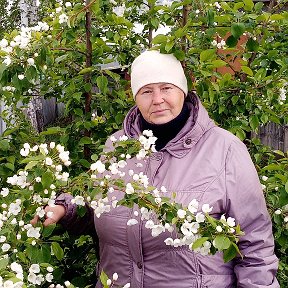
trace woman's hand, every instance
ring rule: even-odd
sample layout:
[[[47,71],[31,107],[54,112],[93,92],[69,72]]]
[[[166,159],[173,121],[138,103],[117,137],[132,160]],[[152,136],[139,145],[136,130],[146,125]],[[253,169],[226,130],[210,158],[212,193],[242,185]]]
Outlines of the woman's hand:
[[[66,212],[65,209],[65,207],[61,205],[49,206],[48,205],[44,208],[45,214],[45,220],[43,223],[44,226],[47,226],[52,224],[57,223],[63,218]],[[33,225],[36,225],[40,218],[38,215],[35,215],[33,219],[29,222]]]

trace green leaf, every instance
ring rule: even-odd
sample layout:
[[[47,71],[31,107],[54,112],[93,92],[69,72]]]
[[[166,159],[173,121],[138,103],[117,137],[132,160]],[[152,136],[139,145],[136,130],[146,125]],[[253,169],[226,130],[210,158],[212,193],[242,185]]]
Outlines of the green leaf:
[[[60,244],[56,242],[52,242],[51,247],[54,254],[58,260],[61,260],[64,256],[64,252],[60,245],[58,245]]]
[[[246,46],[249,52],[250,51],[258,51],[259,45],[259,43],[251,38],[249,38],[246,44]]]
[[[50,127],[48,128],[47,129],[47,130],[40,133],[42,135],[48,135],[57,134],[61,132],[62,130],[62,128],[60,127]]]
[[[68,54],[64,54],[60,56],[55,59],[56,64],[57,63],[61,63],[59,62],[66,60],[68,56]]]
[[[106,275],[104,271],[101,271],[100,278],[100,280],[102,284],[104,287],[104,288],[108,287],[107,284],[107,280],[109,279],[107,275]]]
[[[213,68],[217,68],[222,67],[227,65],[227,63],[225,61],[221,60],[215,60],[210,63],[213,65]]]
[[[241,66],[241,69],[242,71],[250,76],[253,76],[253,71],[251,70],[252,69],[247,66]]]
[[[90,83],[85,83],[84,88],[85,92],[90,92],[92,88],[92,84]]]
[[[151,24],[156,30],[158,28],[159,24],[159,20],[156,18],[152,18],[151,20]]]
[[[77,215],[80,215],[78,216],[83,217],[87,212],[87,210],[85,206],[77,206]]]
[[[14,171],[15,167],[14,164],[10,163],[6,163],[5,166],[5,168],[6,166],[9,170]]]
[[[0,259],[0,271],[2,271],[6,269],[8,265],[9,261],[9,258],[4,258]]]
[[[204,61],[210,60],[216,57],[216,53],[215,49],[207,49],[209,50],[205,50],[200,53],[200,61],[202,62],[206,62]]]
[[[231,48],[231,47],[235,47],[237,45],[238,41],[234,36],[230,35],[227,39],[226,41],[226,45]]]
[[[227,236],[223,235],[217,235],[214,240],[213,243],[214,247],[221,251],[229,248],[229,247],[231,243],[230,239]]]
[[[3,73],[7,68],[8,66],[5,65],[7,64],[2,64],[1,62],[0,67],[0,80],[1,80]]]
[[[235,95],[237,96],[233,96],[231,99],[231,100],[234,106],[238,101],[239,99],[239,96]]]
[[[72,110],[74,111],[74,113],[78,116],[83,116],[83,110],[80,108],[76,108]]]
[[[157,35],[157,36],[153,38],[152,43],[155,44],[161,44],[166,42],[167,40],[167,36],[162,34],[161,34]]]
[[[260,123],[259,122],[258,116],[254,115],[253,115],[249,117],[249,123],[251,127],[253,130],[254,131],[258,129]]]
[[[108,80],[106,76],[102,75],[98,77],[97,77],[96,81],[97,85],[101,92],[105,93],[107,91],[108,87],[107,88],[108,84]]]
[[[254,6],[255,11],[260,12],[262,9],[264,5],[264,3],[262,2],[257,2]]]
[[[194,250],[201,247],[208,239],[209,241],[209,237],[202,237],[198,239],[193,243],[192,248]]]
[[[49,237],[53,232],[56,226],[56,224],[52,224],[50,225],[49,225],[43,228],[42,235],[44,237]]]
[[[35,67],[34,66],[30,66],[26,71],[25,75],[27,78],[29,82],[34,81],[37,76],[37,71]]]
[[[117,124],[122,124],[125,116],[123,113],[119,113],[115,116],[115,120]]]
[[[90,138],[86,136],[85,136],[81,138],[79,142],[79,144],[91,144],[92,142]]]
[[[100,1],[93,1],[95,2],[91,5],[90,9],[91,7],[91,10],[95,16],[96,15],[100,13],[98,12],[101,12]]]
[[[209,9],[207,13],[207,18],[208,26],[214,25],[215,12],[211,9]]]
[[[8,140],[3,139],[3,140],[0,141],[0,150],[5,151],[9,150],[10,144]]]
[[[38,164],[38,161],[31,161],[25,166],[25,170],[29,170]]]
[[[183,50],[177,49],[177,50],[173,52],[175,53],[173,53],[176,58],[180,61],[183,61],[185,58],[185,54]]]
[[[50,245],[46,244],[43,244],[41,247],[41,260],[38,261],[44,263],[49,263],[51,259],[51,250]]]
[[[231,33],[233,37],[237,39],[244,33],[245,29],[245,25],[242,23],[233,23],[231,26]]]
[[[51,187],[50,186],[53,182],[54,177],[53,176],[51,172],[46,172],[42,175],[41,182],[42,184],[44,189],[47,188]]]
[[[165,48],[166,52],[168,52],[168,54],[173,47],[175,43],[172,41],[170,41],[166,43]]]
[[[288,194],[288,180],[285,185],[285,189]]]
[[[234,245],[233,244],[232,242],[228,249],[225,250],[223,254],[223,258],[225,263],[229,262],[230,261],[236,257],[238,253],[238,252]]]
[[[79,163],[86,168],[90,168],[90,163],[85,159],[81,159],[80,158]]]
[[[261,170],[264,171],[268,170],[271,171],[277,171],[282,170],[282,167],[280,165],[276,164],[270,164],[266,166]]]
[[[253,9],[254,5],[253,1],[251,0],[243,0],[244,5],[245,3],[244,9],[245,7],[245,10],[251,11]]]
[[[279,14],[273,14],[272,16],[271,14],[270,20],[273,21],[281,20],[285,19],[284,16],[283,16]]]
[[[31,261],[40,261],[39,259],[40,249],[38,247],[30,245],[30,246],[27,247],[26,252],[26,253],[28,257]]]
[[[79,75],[88,74],[86,73],[91,73],[93,71],[93,67],[89,67],[82,69],[79,73]]]

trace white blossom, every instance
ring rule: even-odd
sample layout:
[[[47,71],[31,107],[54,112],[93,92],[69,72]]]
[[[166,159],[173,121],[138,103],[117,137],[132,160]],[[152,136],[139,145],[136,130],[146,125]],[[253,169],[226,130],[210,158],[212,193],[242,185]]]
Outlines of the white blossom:
[[[164,240],[165,244],[170,246],[173,245],[174,241],[172,238],[168,238]]]
[[[4,38],[0,41],[0,48],[4,48],[8,46],[9,42]]]
[[[127,225],[130,226],[135,225],[139,222],[135,219],[130,219],[127,221]]]
[[[205,215],[200,212],[196,214],[196,222],[201,223],[203,223],[205,220]]]
[[[58,13],[62,12],[62,7],[56,7],[55,12]]]
[[[125,135],[123,135],[119,137],[119,141],[124,141],[128,140],[128,137]]]
[[[113,281],[117,281],[118,279],[118,274],[117,273],[113,273],[112,277]]]
[[[53,278],[53,274],[51,273],[47,273],[45,277],[46,281],[48,282],[52,282]]]
[[[204,204],[203,203],[202,208],[203,213],[210,213],[212,211],[213,207],[210,207],[209,204]]]
[[[49,157],[48,156],[45,160],[45,164],[49,166],[51,166],[53,164],[53,160]]]
[[[6,236],[2,235],[0,237],[0,243],[4,243],[6,240]]]
[[[278,209],[274,212],[276,215],[280,215],[282,213],[280,209]]]
[[[125,6],[123,5],[121,6],[112,7],[114,8],[112,9],[115,14],[120,17],[123,17],[125,10]]]
[[[193,199],[188,205],[188,209],[192,214],[193,212],[193,214],[197,212],[199,204],[199,202],[195,199]]]
[[[220,233],[223,231],[222,227],[218,225],[216,227],[216,231]]]
[[[59,23],[62,24],[67,22],[68,20],[68,16],[64,13],[62,13],[59,17]]]
[[[40,268],[39,264],[32,264],[29,269],[30,274],[31,273],[35,273],[36,274],[40,272]]]
[[[125,190],[126,194],[133,194],[134,193],[134,189],[131,183],[127,183],[126,185],[126,189]]]
[[[32,225],[28,228],[27,233],[27,237],[29,237],[39,239],[41,235],[40,234],[40,229],[42,228],[38,227],[33,227]]]
[[[28,58],[27,61],[28,65],[33,66],[35,63],[34,59],[32,58]]]
[[[10,244],[6,243],[4,243],[1,248],[2,250],[2,252],[6,252],[9,251],[10,247],[11,248]]]
[[[12,62],[11,58],[9,56],[5,56],[3,61],[1,62],[3,63],[7,66],[9,66]]]
[[[9,189],[7,188],[2,188],[0,194],[2,194],[0,195],[4,197],[8,196],[9,192]]]
[[[96,171],[95,170],[99,173],[104,173],[106,169],[105,170],[105,165],[99,160],[95,163],[91,164],[90,168],[92,171]]]
[[[116,136],[111,136],[110,138],[111,142],[116,142],[117,140],[118,139],[114,137]]]
[[[231,217],[229,217],[228,216],[227,221],[228,226],[233,227],[235,226],[235,219]]]
[[[186,215],[186,211],[182,209],[180,209],[177,211],[177,215],[180,219],[184,219]]]
[[[266,176],[262,176],[262,180],[264,181],[267,181],[268,179],[268,177]]]
[[[16,203],[11,203],[9,206],[8,210],[8,214],[11,215],[11,214],[15,215],[15,216],[19,214],[21,210],[20,204]]]
[[[165,227],[164,229],[163,225],[159,225],[161,224],[157,225],[153,225],[155,226],[152,228],[152,234],[151,232],[152,237],[156,237],[160,235],[161,233],[165,232]]]
[[[16,262],[12,262],[10,266],[11,270],[17,273],[23,273],[23,269],[21,265]]]
[[[85,206],[85,202],[83,197],[79,195],[75,196],[75,198],[71,200],[71,203],[81,206]]]

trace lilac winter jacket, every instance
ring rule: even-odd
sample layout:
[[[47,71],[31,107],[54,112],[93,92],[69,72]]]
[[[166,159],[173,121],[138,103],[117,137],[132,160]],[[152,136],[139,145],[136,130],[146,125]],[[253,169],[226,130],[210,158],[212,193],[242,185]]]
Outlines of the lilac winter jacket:
[[[228,263],[224,263],[221,252],[211,256],[204,256],[192,252],[186,247],[173,247],[165,245],[164,240],[172,235],[165,233],[157,237],[151,237],[151,231],[146,229],[143,222],[133,214],[138,208],[129,209],[124,207],[115,208],[111,212],[102,214],[100,218],[94,217],[94,225],[99,238],[100,256],[98,271],[104,270],[110,277],[116,271],[119,276],[118,285],[123,285],[130,281],[132,288],[207,288],[226,288],[239,287],[243,288],[280,287],[275,277],[278,262],[274,252],[274,242],[271,227],[271,221],[267,211],[265,202],[257,173],[245,146],[237,137],[215,125],[197,97],[189,94],[188,98],[191,115],[183,128],[174,139],[169,142],[165,147],[151,156],[144,164],[144,168],[135,168],[136,159],[130,159],[127,169],[133,169],[137,172],[144,171],[149,178],[149,183],[159,188],[164,185],[167,189],[169,195],[176,191],[176,201],[186,205],[195,197],[200,203],[199,207],[208,202],[213,208],[212,215],[217,218],[224,214],[235,218],[245,233],[240,239],[239,246],[245,259],[238,258]],[[57,201],[66,207],[66,215],[61,222],[69,229],[80,229],[84,232],[93,225],[93,213],[89,212],[86,219],[77,220],[75,213],[75,208],[70,202],[71,196],[64,194],[59,197]],[[125,118],[124,130],[116,132],[115,137],[125,134],[130,137],[137,137],[141,133],[139,123],[139,110],[134,106]],[[127,226],[127,221],[132,217],[138,219],[138,224],[131,226]],[[115,197],[122,197],[121,192],[115,192]],[[99,282],[95,287],[102,287]]]

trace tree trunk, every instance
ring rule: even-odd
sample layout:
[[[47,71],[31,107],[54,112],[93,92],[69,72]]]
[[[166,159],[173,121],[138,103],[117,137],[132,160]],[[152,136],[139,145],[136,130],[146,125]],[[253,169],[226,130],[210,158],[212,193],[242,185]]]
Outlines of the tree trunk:
[[[25,112],[33,127],[37,132],[43,131],[44,125],[43,104],[43,100],[41,96],[39,96],[39,83],[37,83],[34,89],[32,98],[29,103],[27,109],[26,107]],[[21,16],[21,26],[28,27],[36,24],[38,20],[36,0],[20,0],[19,5]]]
[[[90,8],[86,10],[86,22],[85,26],[86,34],[86,66],[87,68],[92,66],[92,53],[91,32],[91,13]],[[88,92],[84,92],[85,98],[85,114],[91,112],[91,104],[92,94],[91,90]],[[88,146],[84,144],[84,155],[85,159],[90,160],[91,152]],[[86,74],[85,73],[84,78],[86,83],[91,83],[91,74],[90,72]],[[87,137],[91,137],[91,131],[86,129],[83,134]],[[86,6],[90,5],[90,0],[86,0]]]

